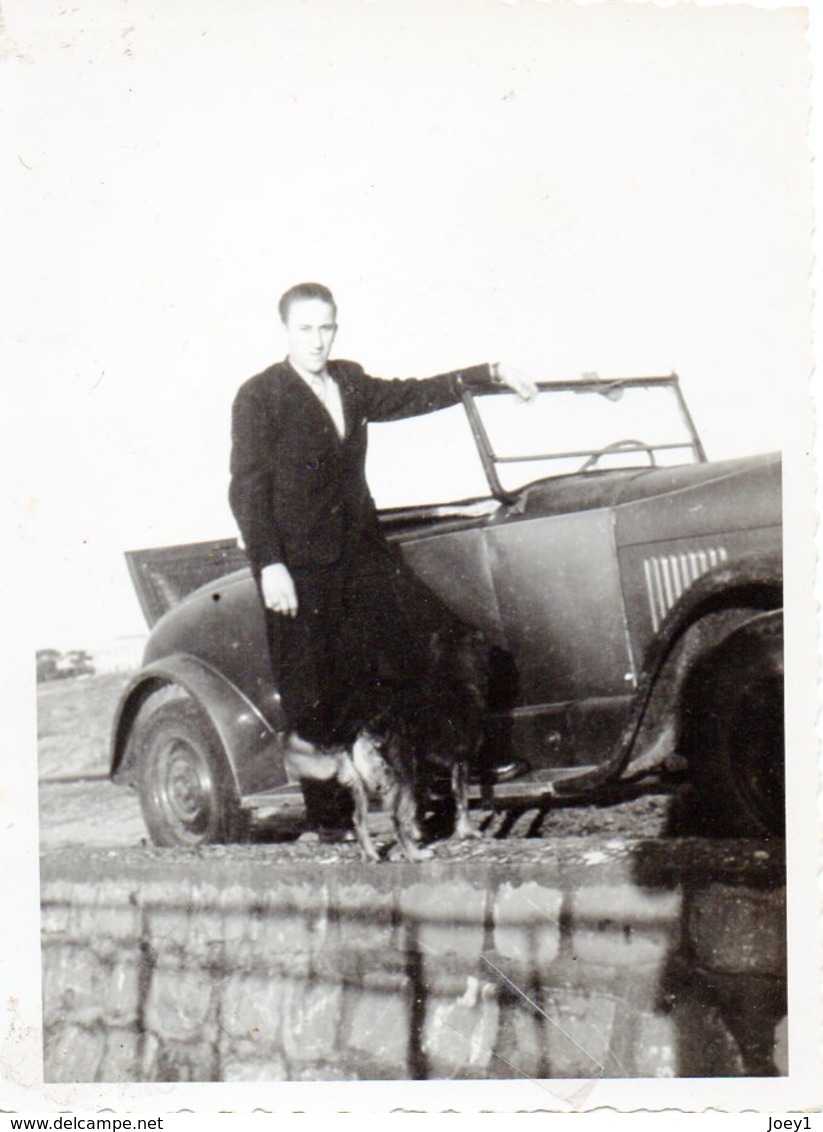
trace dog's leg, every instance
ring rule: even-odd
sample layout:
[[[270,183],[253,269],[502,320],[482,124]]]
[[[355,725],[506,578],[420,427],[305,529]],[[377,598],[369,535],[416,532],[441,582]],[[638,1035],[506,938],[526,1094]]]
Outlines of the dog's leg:
[[[455,836],[459,839],[481,838],[482,834],[471,825],[468,814],[468,765],[464,759],[458,759],[452,767],[451,784],[456,808],[455,821]]]
[[[409,835],[414,842],[418,844],[423,840],[423,831],[420,824],[418,809],[416,802],[413,808],[412,816],[410,817],[406,827]]]
[[[350,756],[346,754],[342,759],[340,772],[338,777],[341,784],[351,790],[354,802],[354,810],[353,821],[362,857],[366,861],[377,862],[381,859],[372,839],[368,827],[368,794],[361,777]]]
[[[430,849],[417,845],[414,834],[420,832],[417,828],[417,802],[412,788],[406,784],[396,784],[386,797],[391,807],[393,821],[399,844],[406,858],[411,862],[418,862],[434,858],[434,852]]]

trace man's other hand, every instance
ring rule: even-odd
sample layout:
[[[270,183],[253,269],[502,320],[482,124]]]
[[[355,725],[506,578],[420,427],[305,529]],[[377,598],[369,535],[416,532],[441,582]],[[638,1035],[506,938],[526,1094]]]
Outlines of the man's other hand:
[[[507,363],[499,362],[493,368],[493,373],[499,383],[507,386],[511,389],[524,401],[532,401],[537,395],[538,391],[536,383],[526,374]]]
[[[294,617],[298,609],[297,595],[293,580],[286,566],[282,562],[265,566],[261,573],[261,586],[265,606],[274,612]]]

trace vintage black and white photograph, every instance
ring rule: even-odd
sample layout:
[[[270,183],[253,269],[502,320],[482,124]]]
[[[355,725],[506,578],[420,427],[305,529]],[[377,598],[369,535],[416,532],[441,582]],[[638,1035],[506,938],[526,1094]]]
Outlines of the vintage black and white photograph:
[[[813,537],[811,15],[805,6],[550,0],[197,0],[4,0],[0,28],[5,184],[10,204],[3,370],[9,374],[11,524],[22,550],[6,596],[25,659],[3,692],[25,713],[6,822],[17,838],[19,925],[12,935],[12,1108],[245,1109],[439,1108],[770,1110],[819,1106],[818,752],[814,732],[817,660]]]

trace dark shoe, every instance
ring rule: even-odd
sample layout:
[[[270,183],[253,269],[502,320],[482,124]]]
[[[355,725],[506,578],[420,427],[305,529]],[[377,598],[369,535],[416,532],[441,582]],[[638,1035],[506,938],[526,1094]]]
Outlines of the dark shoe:
[[[353,829],[349,827],[330,827],[320,826],[315,829],[320,843],[325,844],[337,844],[352,843],[356,841],[356,835]]]
[[[495,767],[479,769],[471,774],[471,780],[483,784],[498,784],[508,782],[521,777],[528,772],[531,768],[527,762],[520,760],[514,760],[508,763]]]

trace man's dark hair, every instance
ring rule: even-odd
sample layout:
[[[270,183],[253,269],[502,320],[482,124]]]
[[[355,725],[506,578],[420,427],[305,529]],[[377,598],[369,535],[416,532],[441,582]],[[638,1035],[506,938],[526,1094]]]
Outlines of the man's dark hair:
[[[278,308],[281,319],[285,325],[287,321],[289,312],[292,302],[310,299],[318,299],[328,303],[334,308],[336,318],[336,304],[331,291],[321,283],[305,282],[292,286],[280,298]]]

